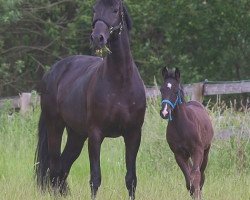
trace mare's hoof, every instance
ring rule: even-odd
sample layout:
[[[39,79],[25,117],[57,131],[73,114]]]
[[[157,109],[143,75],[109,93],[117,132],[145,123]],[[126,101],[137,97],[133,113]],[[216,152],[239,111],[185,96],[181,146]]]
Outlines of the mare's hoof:
[[[130,200],[135,200],[135,197],[130,196],[129,199]]]

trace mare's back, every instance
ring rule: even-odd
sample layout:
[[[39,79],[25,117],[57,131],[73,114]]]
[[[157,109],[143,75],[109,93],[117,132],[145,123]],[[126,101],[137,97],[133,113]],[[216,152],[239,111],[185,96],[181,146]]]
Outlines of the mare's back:
[[[64,90],[65,89],[69,87],[76,81],[80,78],[84,80],[84,79],[88,80],[95,69],[102,60],[102,59],[98,57],[81,55],[76,55],[78,56],[71,56],[63,59],[54,64],[49,72],[44,75],[43,80],[43,86],[45,86],[46,85],[46,91],[55,92],[60,88],[56,88],[65,86]],[[45,88],[41,88],[44,90]]]
[[[102,60],[100,57],[88,56],[82,56],[78,55],[76,56],[71,56],[61,60],[55,64],[47,74],[43,78],[41,88],[41,103],[43,108],[48,108],[45,110],[51,110],[51,114],[55,115],[59,114],[63,118],[65,122],[72,125],[77,130],[83,130],[85,125],[81,122],[86,120],[86,101],[88,88],[90,80],[93,76],[102,62]]]

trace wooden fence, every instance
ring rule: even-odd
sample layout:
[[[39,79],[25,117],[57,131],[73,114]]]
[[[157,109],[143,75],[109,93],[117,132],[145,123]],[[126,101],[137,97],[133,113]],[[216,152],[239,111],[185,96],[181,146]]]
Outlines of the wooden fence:
[[[22,93],[18,96],[3,98],[0,99],[0,109],[6,106],[11,109],[19,109],[21,113],[21,114],[25,114],[27,112],[31,110],[39,103],[40,99],[39,95],[32,95],[32,93]]]
[[[245,80],[243,81],[228,81],[224,82],[220,81],[216,82],[209,81],[199,82],[201,83],[186,84],[184,85],[184,89],[185,95],[190,97],[191,100],[194,100],[202,102],[204,96],[214,95],[231,94],[250,93],[250,80]],[[146,90],[147,97],[156,97],[160,95],[160,92],[158,87],[148,87]]]
[[[196,100],[202,102],[204,96],[213,95],[229,94],[250,93],[250,80],[245,80],[247,81],[243,81],[221,82],[212,82],[206,81],[198,83],[190,84],[186,84],[184,85],[184,89],[185,95],[189,96],[191,100]],[[33,99],[31,93],[23,93],[18,96],[14,97],[4,98],[0,99],[0,109],[5,105],[7,100],[11,107],[17,109],[15,108],[20,109],[20,112],[24,114],[25,113],[33,108],[39,101],[39,96],[33,97]],[[155,98],[159,96],[160,94],[159,88],[156,86],[154,87],[147,87],[146,90],[146,94],[147,98]]]

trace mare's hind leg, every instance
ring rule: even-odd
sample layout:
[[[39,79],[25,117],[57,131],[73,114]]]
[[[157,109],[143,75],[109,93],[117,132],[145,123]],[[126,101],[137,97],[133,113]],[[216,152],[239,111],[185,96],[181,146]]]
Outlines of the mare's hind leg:
[[[208,156],[210,148],[210,145],[208,148],[204,150],[204,155],[201,167],[201,176],[200,187],[201,191],[204,184],[205,178],[205,174],[204,172],[206,168],[208,160]]]
[[[78,158],[80,154],[85,141],[87,137],[76,133],[71,129],[69,128],[67,128],[68,135],[66,145],[61,156],[62,173],[60,179],[61,177],[61,186],[62,184],[61,191],[59,191],[63,194],[68,189],[67,186],[66,179],[69,173],[71,167],[74,161]]]
[[[49,120],[49,118],[46,122],[48,125],[48,146],[49,166],[49,171],[50,183],[52,187],[56,191],[61,188],[60,187],[61,165],[60,159],[61,149],[61,143],[62,139],[63,131],[65,127],[63,122],[60,120]]]
[[[189,156],[188,156],[181,154],[177,154],[176,152],[175,157],[176,161],[178,165],[182,171],[184,175],[186,183],[186,187],[189,192],[190,189],[190,174],[191,168],[190,164],[191,165],[189,161]]]
[[[141,140],[141,129],[137,130],[135,130],[128,132],[124,135],[124,139],[126,150],[126,166],[127,172],[125,177],[126,185],[127,188],[129,193],[130,200],[134,200],[135,198],[135,192],[137,184],[136,169],[136,159],[140,144]]]

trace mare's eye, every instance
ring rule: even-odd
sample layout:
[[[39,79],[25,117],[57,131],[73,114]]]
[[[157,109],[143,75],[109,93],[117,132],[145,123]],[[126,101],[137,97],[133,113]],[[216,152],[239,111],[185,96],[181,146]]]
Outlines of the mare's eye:
[[[114,8],[113,13],[117,14],[119,10],[120,9],[115,9]]]

